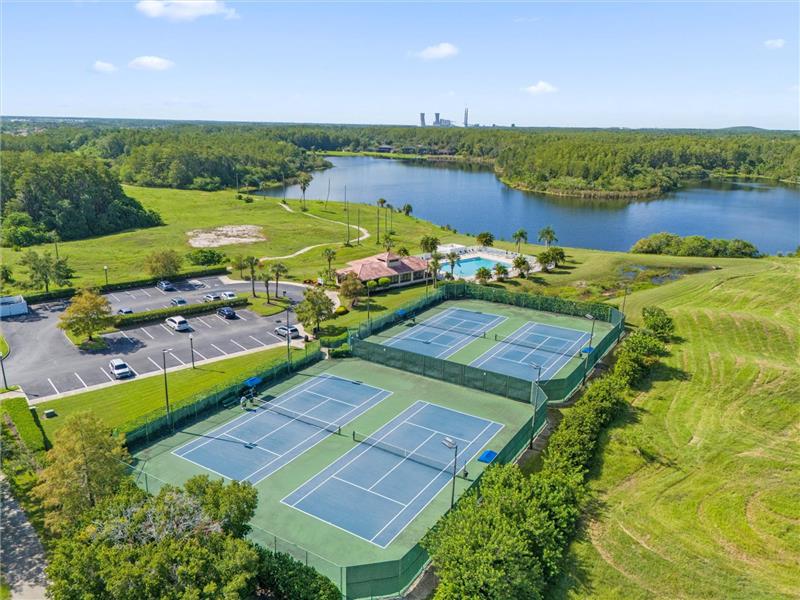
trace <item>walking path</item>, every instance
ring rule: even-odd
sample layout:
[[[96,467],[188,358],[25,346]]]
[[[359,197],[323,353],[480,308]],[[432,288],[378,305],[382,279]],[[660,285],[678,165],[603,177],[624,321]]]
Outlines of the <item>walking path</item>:
[[[0,474],[0,537],[3,541],[0,545],[0,559],[4,579],[10,587],[12,600],[42,600],[46,597],[45,590],[46,585],[45,568],[46,564],[44,550],[36,533],[23,510],[12,496],[7,480]]]

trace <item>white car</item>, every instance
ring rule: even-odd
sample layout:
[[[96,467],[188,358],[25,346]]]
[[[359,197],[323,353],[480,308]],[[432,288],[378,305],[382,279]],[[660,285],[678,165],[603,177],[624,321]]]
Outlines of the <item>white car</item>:
[[[188,322],[184,317],[180,316],[175,316],[173,317],[168,317],[165,321],[167,325],[176,331],[185,331],[190,330],[190,326]]]
[[[222,299],[222,295],[220,293],[216,292],[212,292],[203,296],[203,302],[212,302],[219,301]]]
[[[120,359],[112,359],[109,364],[109,370],[112,376],[116,379],[121,379],[133,376],[133,373],[129,366],[125,362]]]
[[[224,291],[222,292],[221,293],[221,298],[225,300],[232,300],[237,298],[237,294],[235,292],[231,291]]]
[[[275,328],[274,331],[275,335],[282,337],[299,338],[300,334],[299,330],[294,326],[288,326],[282,325]]]

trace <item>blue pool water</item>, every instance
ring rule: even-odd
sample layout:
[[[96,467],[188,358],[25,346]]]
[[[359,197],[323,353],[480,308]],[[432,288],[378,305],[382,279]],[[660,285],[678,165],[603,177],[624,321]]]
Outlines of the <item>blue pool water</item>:
[[[454,274],[455,278],[462,277],[473,277],[479,268],[484,267],[492,271],[495,265],[500,262],[510,268],[511,264],[505,261],[497,260],[491,260],[480,257],[463,258],[455,265]],[[450,264],[445,261],[440,271],[442,273],[450,273]]]

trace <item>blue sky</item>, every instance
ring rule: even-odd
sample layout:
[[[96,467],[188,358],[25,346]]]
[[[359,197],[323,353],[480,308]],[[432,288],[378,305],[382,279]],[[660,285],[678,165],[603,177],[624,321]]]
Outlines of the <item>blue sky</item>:
[[[161,2],[17,2],[2,0],[2,114],[231,120],[417,124],[420,110],[461,121],[465,105],[473,122],[538,126],[719,127],[739,125],[800,129],[800,50],[800,3],[382,3]]]

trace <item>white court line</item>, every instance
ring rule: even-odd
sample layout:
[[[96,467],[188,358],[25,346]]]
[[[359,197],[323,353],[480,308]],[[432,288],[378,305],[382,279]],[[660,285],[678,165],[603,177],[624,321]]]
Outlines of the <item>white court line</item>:
[[[147,331],[143,328],[138,328],[149,337],[151,338],[149,339],[154,339],[154,336],[152,335]]]
[[[256,342],[262,345],[262,346],[266,346],[266,344],[253,336],[247,336],[249,337]]]
[[[212,343],[210,343],[210,347],[211,346],[224,355],[227,355],[228,353],[224,351],[214,344]]]
[[[461,343],[457,343],[452,347],[452,351],[448,353],[446,351],[437,355],[436,358],[442,357],[443,353],[447,355],[443,358],[446,358],[457,352],[466,346],[472,343],[476,338],[467,334],[461,334],[465,337],[461,341]],[[497,316],[494,320],[486,324],[485,328],[480,330],[480,332],[485,332],[495,327],[506,320],[506,317]],[[453,332],[457,334],[459,332]]]
[[[156,366],[157,369],[162,369],[162,366],[160,365],[150,357],[148,355],[147,359],[148,358],[152,364]]]
[[[309,391],[309,393],[331,401],[337,402],[349,406],[360,406],[345,401],[340,399],[331,397],[324,394],[320,394],[313,391]]]
[[[161,327],[171,335],[175,335],[173,331],[169,328],[167,327],[163,324],[159,324],[160,328]]]
[[[408,460],[407,458],[403,458],[400,462],[390,469],[370,486],[369,491],[370,491],[398,467]],[[410,454],[413,454],[436,435],[435,433],[431,433],[426,439],[412,450],[411,450]],[[408,423],[407,419],[404,423]]]
[[[233,343],[233,344],[237,346],[243,350],[247,350],[247,348],[246,348],[232,339],[229,340]]]
[[[471,443],[471,441],[464,438],[461,438],[450,433],[443,432],[414,422],[409,422],[407,423],[416,427],[430,431],[448,437],[468,443]]]
[[[47,378],[47,380],[55,391],[57,395],[61,393],[59,391],[53,383],[51,379]]]
[[[577,339],[568,349],[570,352],[572,348],[575,344],[582,344],[590,341],[591,340]],[[544,376],[554,365],[559,363],[554,362],[549,366],[548,366],[542,374],[542,379]],[[556,373],[564,366],[570,361],[568,360],[562,364],[556,371]],[[583,335],[589,335],[587,332]]]
[[[209,328],[214,328],[201,318],[203,317],[197,317],[198,322],[199,321],[204,325]]]
[[[169,352],[170,357],[171,356],[183,365],[186,364],[186,363],[176,356],[173,352]]]
[[[111,382],[115,381],[113,377],[104,369],[101,367],[100,366],[100,371],[108,377]]]
[[[206,357],[198,351],[199,350],[193,349],[194,353],[201,357],[201,359],[206,360]]]
[[[506,338],[505,342],[498,342],[475,360],[470,363],[470,366],[479,367],[495,356],[499,352],[506,349],[508,343],[518,339],[523,335],[527,333],[535,323],[531,322],[527,322],[516,331]]]
[[[74,372],[74,374],[76,377],[84,387],[84,388],[88,388],[87,384],[84,381],[77,373],[78,372]]]
[[[397,500],[374,491],[354,483],[347,480],[342,479],[336,476],[331,477],[331,478],[346,484],[357,488],[362,490],[366,492],[388,500],[405,508],[407,505]]]
[[[224,436],[225,437],[232,439],[245,445],[252,443],[240,438],[230,434],[231,433],[227,433],[217,438],[222,440]],[[273,455],[278,459],[281,455],[270,450],[266,448],[263,448],[254,443],[253,448],[255,448],[262,451]],[[274,462],[274,458],[270,463]]]

